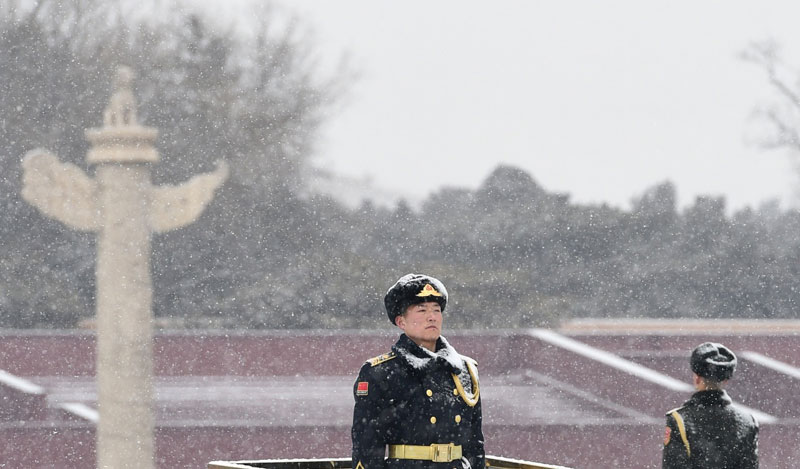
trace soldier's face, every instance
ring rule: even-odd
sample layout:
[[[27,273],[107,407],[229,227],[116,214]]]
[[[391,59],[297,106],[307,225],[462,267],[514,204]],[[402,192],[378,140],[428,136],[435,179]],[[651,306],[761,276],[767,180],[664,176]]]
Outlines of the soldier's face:
[[[412,341],[432,351],[435,351],[435,344],[441,333],[443,318],[441,308],[437,302],[425,302],[409,306],[403,314],[397,318],[397,324]]]

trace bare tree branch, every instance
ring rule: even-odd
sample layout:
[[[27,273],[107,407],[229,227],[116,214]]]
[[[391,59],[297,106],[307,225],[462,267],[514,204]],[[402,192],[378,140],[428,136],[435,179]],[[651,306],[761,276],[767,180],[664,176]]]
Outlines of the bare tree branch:
[[[792,110],[800,112],[800,94],[781,77],[779,71],[787,68],[780,58],[779,47],[774,41],[753,42],[740,55],[744,60],[754,63],[765,71],[769,84],[777,93],[779,103],[762,110],[758,113],[769,125],[773,132],[773,137],[762,139],[758,144],[764,148],[773,149],[785,147],[800,151],[800,133],[798,133],[798,121],[792,115]],[[784,108],[779,107],[782,103]]]

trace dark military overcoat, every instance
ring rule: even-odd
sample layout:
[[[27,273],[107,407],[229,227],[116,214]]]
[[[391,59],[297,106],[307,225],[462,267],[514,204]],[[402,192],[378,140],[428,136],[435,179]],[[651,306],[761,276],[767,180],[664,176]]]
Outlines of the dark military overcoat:
[[[472,359],[458,354],[443,337],[438,338],[436,355],[423,349],[403,334],[392,348],[391,352],[367,361],[362,367],[353,389],[355,401],[352,432],[353,449],[352,453],[353,467],[360,469],[484,469],[485,460],[480,393],[476,364]],[[435,462],[430,460],[385,458],[387,445],[408,445],[425,446],[449,443],[461,446],[462,459],[449,462]]]
[[[687,469],[692,468],[715,469],[751,469],[758,468],[758,422],[752,415],[731,405],[732,401],[724,390],[698,391],[681,407],[667,413],[667,423],[662,456],[662,468],[667,469]]]

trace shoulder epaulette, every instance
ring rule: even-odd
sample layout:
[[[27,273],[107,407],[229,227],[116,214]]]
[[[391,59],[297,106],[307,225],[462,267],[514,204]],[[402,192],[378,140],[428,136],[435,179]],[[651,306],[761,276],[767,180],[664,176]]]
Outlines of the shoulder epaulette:
[[[664,415],[669,416],[674,412],[676,412],[683,409],[683,406],[669,410],[669,411]]]
[[[477,361],[470,357],[463,355],[461,355],[464,360],[471,363],[473,366],[477,367],[478,363]]]
[[[682,407],[678,407],[666,415],[672,416],[675,421],[682,441],[686,450],[688,457],[691,457],[691,448],[689,443],[686,429],[684,421],[678,410],[682,409]]]
[[[393,350],[392,352],[386,353],[370,359],[366,361],[373,367],[385,362],[393,359],[397,357],[397,355]]]

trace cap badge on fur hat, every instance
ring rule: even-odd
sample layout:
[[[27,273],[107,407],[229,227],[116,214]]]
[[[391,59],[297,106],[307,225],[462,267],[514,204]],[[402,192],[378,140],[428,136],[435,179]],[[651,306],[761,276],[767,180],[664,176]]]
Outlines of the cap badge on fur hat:
[[[387,292],[384,298],[384,303],[388,317],[391,323],[395,324],[396,317],[403,314],[409,306],[420,303],[429,302],[437,302],[444,313],[448,299],[448,293],[446,288],[442,282],[433,277],[422,274],[407,274],[400,278]]]
[[[424,287],[416,296],[419,297],[435,296],[440,297],[443,295],[435,289],[431,284],[426,284]]]

